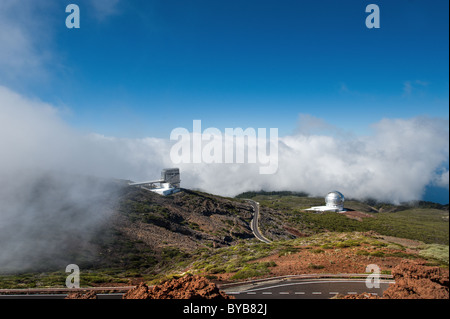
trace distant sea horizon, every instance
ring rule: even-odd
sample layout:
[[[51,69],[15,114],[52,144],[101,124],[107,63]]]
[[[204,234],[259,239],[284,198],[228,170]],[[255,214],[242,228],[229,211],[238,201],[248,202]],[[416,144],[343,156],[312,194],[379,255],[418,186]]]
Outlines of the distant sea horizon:
[[[425,193],[422,200],[441,204],[445,204],[444,205],[449,203],[449,189],[441,187],[431,186],[427,186]]]

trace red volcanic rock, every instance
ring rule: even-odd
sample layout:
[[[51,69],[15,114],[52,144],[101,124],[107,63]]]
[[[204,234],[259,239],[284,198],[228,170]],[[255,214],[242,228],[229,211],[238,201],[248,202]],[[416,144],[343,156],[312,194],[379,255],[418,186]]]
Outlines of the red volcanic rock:
[[[150,287],[143,283],[127,292],[123,297],[123,299],[232,299],[221,291],[220,291],[216,285],[205,278],[200,276],[184,276],[184,277],[167,281],[160,285]]]

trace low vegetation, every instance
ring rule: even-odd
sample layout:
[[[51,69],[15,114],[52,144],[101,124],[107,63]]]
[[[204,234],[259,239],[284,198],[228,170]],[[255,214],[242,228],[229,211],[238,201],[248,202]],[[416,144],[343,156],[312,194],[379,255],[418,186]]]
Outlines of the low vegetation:
[[[440,210],[430,209],[409,209],[404,211],[393,213],[380,213],[374,214],[373,218],[365,218],[361,221],[348,218],[344,215],[333,213],[326,213],[318,214],[296,211],[290,214],[289,221],[297,226],[300,231],[310,234],[319,233],[324,231],[343,232],[348,232],[357,231],[361,232],[368,231],[374,231],[382,235],[393,236],[415,240],[430,244],[434,243],[439,244],[444,244],[449,242],[448,222],[444,222],[442,217],[449,214]]]
[[[429,244],[431,245],[425,245],[420,247],[419,255],[426,258],[438,261],[438,262],[443,263],[447,265],[449,265],[449,246],[445,245],[433,244]]]

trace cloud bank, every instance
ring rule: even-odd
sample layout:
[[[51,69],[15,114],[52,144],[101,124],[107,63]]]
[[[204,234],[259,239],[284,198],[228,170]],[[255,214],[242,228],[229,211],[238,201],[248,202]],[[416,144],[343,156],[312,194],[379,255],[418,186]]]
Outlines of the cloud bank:
[[[311,134],[300,128],[296,134],[279,138],[279,161],[277,174],[264,176],[258,173],[258,164],[178,164],[182,172],[182,185],[188,188],[197,188],[217,194],[231,196],[250,190],[282,190],[305,191],[313,195],[320,195],[337,188],[349,197],[360,198],[374,198],[382,201],[399,202],[420,199],[427,185],[434,185],[448,188],[448,165],[449,155],[448,120],[420,117],[408,119],[385,119],[372,125],[373,133],[369,136],[329,135]],[[30,100],[4,87],[0,87],[0,145],[3,154],[0,160],[1,170],[10,172],[28,169],[57,170],[86,175],[136,180],[158,177],[162,168],[174,166],[169,156],[174,140],[153,138],[129,139],[102,136],[98,134],[82,135],[67,125],[61,118],[56,108],[43,102]],[[302,124],[308,119],[322,125],[321,120],[302,115]]]

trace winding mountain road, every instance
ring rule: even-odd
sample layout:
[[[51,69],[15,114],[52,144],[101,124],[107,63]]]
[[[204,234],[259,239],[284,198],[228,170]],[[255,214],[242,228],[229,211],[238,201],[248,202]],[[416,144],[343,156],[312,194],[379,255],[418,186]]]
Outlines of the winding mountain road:
[[[254,212],[253,218],[250,225],[251,228],[255,237],[259,240],[265,243],[269,243],[271,242],[269,239],[265,238],[263,234],[260,232],[259,225],[259,203],[255,201],[250,199],[246,199],[250,204],[253,208]]]

